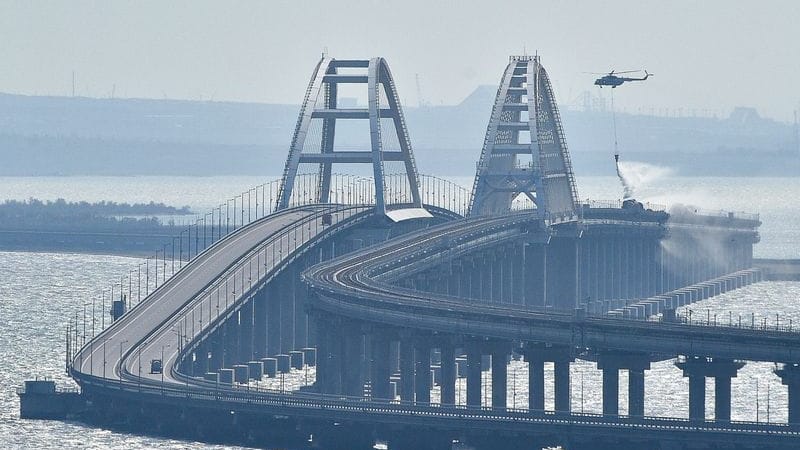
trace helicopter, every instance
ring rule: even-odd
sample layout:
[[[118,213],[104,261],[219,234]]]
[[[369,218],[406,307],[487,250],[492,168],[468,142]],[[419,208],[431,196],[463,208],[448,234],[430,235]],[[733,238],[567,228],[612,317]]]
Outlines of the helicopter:
[[[606,86],[610,86],[614,88],[621,85],[626,82],[639,81],[647,80],[652,75],[645,70],[643,70],[645,76],[641,78],[622,77],[617,75],[622,74],[641,72],[639,71],[630,71],[616,72],[613,70],[606,74],[601,74],[597,73],[597,75],[605,75],[595,80],[594,84],[601,87]]]

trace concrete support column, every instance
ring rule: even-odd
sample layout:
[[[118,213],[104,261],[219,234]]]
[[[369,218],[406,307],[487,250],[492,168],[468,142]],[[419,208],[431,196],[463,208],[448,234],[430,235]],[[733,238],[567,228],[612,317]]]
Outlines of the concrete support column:
[[[332,393],[329,380],[332,367],[330,363],[330,354],[329,350],[330,346],[328,326],[324,318],[320,315],[314,315],[313,320],[315,321],[320,339],[316,348],[316,386],[320,393]]]
[[[569,363],[573,360],[570,347],[557,347],[539,343],[527,343],[523,351],[525,359],[529,364],[529,410],[544,411],[544,362],[549,361],[554,362],[554,383],[555,411],[560,412],[570,412],[570,382]]]
[[[281,302],[279,298],[281,296],[279,279],[280,275],[277,278],[272,280],[267,286],[266,294],[267,298],[266,305],[266,313],[267,323],[266,330],[268,347],[267,352],[268,356],[273,356],[281,353]]]
[[[545,261],[547,266],[546,273],[546,305],[563,310],[573,310],[577,305],[577,246],[576,239],[571,238],[553,238],[548,245]]]
[[[400,396],[401,400],[406,401],[413,402],[414,398],[414,350],[409,338],[402,338],[400,342],[399,358],[400,374]]]
[[[731,378],[726,376],[715,377],[715,420],[718,422],[729,422],[731,418]]]
[[[535,358],[531,359],[526,358],[529,364],[529,410],[544,411],[544,360]]]
[[[555,404],[555,411],[560,412],[569,413],[571,408],[570,401],[570,360],[559,360],[554,362],[554,378],[555,386],[554,390]]]
[[[601,269],[601,283],[604,299],[616,299],[614,288],[615,268],[613,257],[613,241],[606,236],[603,236],[600,241],[600,245],[601,249],[600,253]]]
[[[431,346],[425,342],[417,342],[414,349],[415,357],[415,401],[418,403],[430,403],[431,377]]]
[[[211,341],[210,348],[210,355],[208,358],[208,371],[216,371],[222,367],[223,359],[223,345],[222,330],[221,328],[214,332],[209,340]]]
[[[294,333],[296,324],[295,309],[296,291],[297,285],[296,280],[300,279],[292,276],[296,273],[296,268],[290,268],[287,272],[280,277],[280,294],[279,298],[281,303],[280,310],[280,325],[281,335],[280,353],[287,354],[296,348],[294,339],[295,335]]]
[[[508,304],[512,303],[514,280],[513,272],[514,256],[514,247],[510,246],[506,246],[504,249],[504,255],[501,255],[500,261],[502,265],[502,280],[500,288],[501,288],[501,303]]]
[[[238,325],[236,321],[236,317],[231,317],[221,325],[223,346],[222,351],[222,363],[221,367],[228,368],[237,363],[236,359],[238,358]]]
[[[546,303],[546,286],[547,274],[546,257],[547,252],[545,244],[528,244],[524,247],[525,255],[525,306],[544,306]]]
[[[243,305],[239,312],[239,355],[238,359],[240,362],[253,360],[253,351],[254,347],[253,342],[253,319],[253,302],[252,300]]]
[[[479,344],[475,343],[470,343],[466,345],[467,361],[467,406],[480,407],[481,405],[481,365],[482,355]]]
[[[635,369],[631,369],[628,371],[629,379],[628,393],[629,407],[629,416],[640,418],[644,416],[645,388],[645,379],[644,370]]]
[[[266,289],[262,289],[253,299],[253,353],[254,359],[260,359],[267,356],[267,304]]]
[[[705,377],[700,375],[689,375],[689,419],[693,421],[701,421],[705,420]]]
[[[309,295],[309,287],[304,283],[300,282],[299,269],[295,276],[294,301],[294,345],[293,350],[310,347],[309,336],[309,322],[307,312],[307,306]]]
[[[675,364],[683,370],[683,375],[689,378],[689,420],[705,421],[705,377],[715,377],[715,421],[720,422],[729,422],[731,411],[731,378],[736,377],[739,369],[744,366],[744,363],[725,359],[715,359],[700,357],[689,357]]]
[[[445,343],[440,346],[441,358],[441,403],[444,405],[454,405],[456,397],[455,392],[456,373],[455,358],[455,349],[453,345],[449,343]]]
[[[363,355],[362,351],[363,347],[363,336],[359,330],[354,330],[350,329],[343,332],[343,348],[344,352],[342,360],[342,372],[343,394],[350,396],[363,396],[363,374],[361,370]]]
[[[507,363],[508,351],[505,345],[498,344],[497,348],[493,349],[491,357],[492,377],[492,408],[505,408],[507,405]]]
[[[775,370],[776,375],[780,377],[783,385],[786,385],[788,389],[788,423],[792,425],[800,425],[800,364],[784,364],[782,368]]]
[[[632,291],[632,275],[631,252],[632,242],[628,239],[618,240],[618,258],[620,270],[620,297],[624,299],[629,299],[633,298]]]
[[[492,303],[503,303],[503,294],[505,278],[505,267],[503,256],[501,253],[502,249],[497,249],[494,253],[487,258],[490,261],[488,269],[491,282],[491,290],[490,294]]]
[[[511,303],[519,305],[524,304],[525,288],[525,270],[524,247],[517,245],[514,248],[512,263],[512,288]]]
[[[194,359],[192,365],[192,376],[198,377],[202,377],[205,373],[209,371],[208,366],[208,344],[204,342],[205,343],[200,344],[194,352]]]
[[[324,339],[326,343],[324,346],[328,348],[328,356],[326,365],[328,369],[324,374],[326,382],[328,386],[327,392],[333,394],[341,394],[343,391],[343,374],[344,344],[340,333],[335,332],[337,328],[341,327],[341,323],[326,323],[326,331]]]
[[[451,261],[448,266],[445,273],[444,273],[447,289],[445,293],[448,295],[456,296],[460,296],[459,288],[460,284],[459,275],[458,269],[455,267],[453,262]]]
[[[491,262],[493,258],[487,252],[483,252],[479,259],[481,286],[481,292],[480,299],[487,303],[491,303],[492,299],[492,293],[493,271]]]
[[[619,414],[619,409],[618,405],[619,397],[619,370],[615,367],[602,369],[602,410],[604,415],[611,415],[615,416]]]
[[[628,402],[629,415],[633,417],[642,417],[644,412],[644,372],[650,368],[650,362],[649,355],[638,353],[611,351],[597,353],[597,367],[603,371],[603,414],[612,415],[619,415],[619,370],[627,370],[629,375]]]
[[[371,341],[372,355],[372,375],[371,379],[372,387],[372,395],[374,399],[387,400],[394,400],[390,394],[390,341],[386,336],[373,334]]]

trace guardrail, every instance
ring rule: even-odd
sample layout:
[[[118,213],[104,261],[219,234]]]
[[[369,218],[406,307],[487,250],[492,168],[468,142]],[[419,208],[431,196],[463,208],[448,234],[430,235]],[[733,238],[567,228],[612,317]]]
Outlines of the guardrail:
[[[196,219],[195,223],[188,226],[157,250],[153,256],[148,257],[111,286],[92,296],[90,301],[85,301],[67,326],[65,365],[67,372],[74,356],[89,342],[112,323],[111,311],[112,301],[122,301],[126,311],[136,307],[146,298],[180,271],[190,262],[217,242],[241,228],[276,212],[280,180],[274,180],[251,188],[219,205]],[[452,182],[434,176],[420,175],[420,193],[423,203],[448,210],[462,216],[466,213],[469,197],[469,193],[462,187]],[[330,189],[328,195],[329,203],[340,205],[374,205],[374,182],[372,178],[345,174],[332,174]],[[318,204],[320,184],[318,173],[298,174],[289,207]],[[399,175],[389,173],[385,187],[388,206],[411,203],[411,193],[407,183],[403,184]]]
[[[337,395],[289,392],[245,385],[224,386],[218,383],[213,387],[161,385],[153,382],[146,382],[137,386],[126,382],[121,385],[109,383],[95,377],[80,375],[83,385],[94,385],[112,390],[171,398],[184,402],[188,400],[226,402],[257,407],[270,406],[292,409],[298,412],[311,409],[325,412],[336,417],[344,413],[353,413],[367,415],[373,418],[377,415],[415,417],[422,421],[433,418],[453,419],[458,426],[469,427],[468,420],[571,426],[582,425],[616,427],[625,429],[730,433],[776,436],[800,437],[800,427],[788,424],[745,421],[718,422],[709,420],[697,421],[678,418],[642,417],[588,413],[567,413],[521,408],[503,408],[450,405],[392,400],[382,401],[364,397],[352,397]]]

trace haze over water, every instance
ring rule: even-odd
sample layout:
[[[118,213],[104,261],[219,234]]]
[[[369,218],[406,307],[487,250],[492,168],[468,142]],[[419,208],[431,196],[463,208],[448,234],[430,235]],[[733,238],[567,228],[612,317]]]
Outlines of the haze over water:
[[[204,444],[117,433],[72,423],[53,421],[23,421],[18,418],[18,401],[13,388],[29,377],[46,376],[56,379],[62,386],[71,383],[64,373],[64,333],[67,321],[82,309],[82,301],[117,280],[141,260],[127,257],[69,254],[0,252],[0,376],[5,388],[0,394],[0,448],[25,448],[216,448]],[[761,242],[756,245],[756,256],[768,258],[800,258],[800,227],[793,220],[800,204],[800,179],[760,178],[685,178],[661,173],[644,179],[638,187],[639,199],[661,204],[683,203],[711,209],[726,209],[761,213]],[[105,177],[0,178],[0,200],[29,198],[80,200],[111,200],[121,202],[163,202],[177,206],[188,205],[200,214],[247,189],[270,179],[251,177],[210,177],[206,178],[152,177],[109,178]],[[692,305],[695,317],[716,316],[719,322],[736,321],[739,315],[765,317],[773,324],[777,313],[783,326],[790,319],[800,327],[800,283],[773,282],[758,284]],[[756,420],[755,405],[758,391],[759,421],[786,421],[786,390],[771,372],[773,365],[768,363],[748,363],[732,383],[733,395],[732,415],[734,420]],[[688,382],[670,360],[654,364],[646,374],[646,415],[684,417],[688,416]],[[601,412],[600,386],[601,374],[593,363],[579,360],[572,367],[572,406],[574,411]],[[621,197],[621,189],[615,177],[578,177],[580,198],[617,199]],[[525,406],[527,397],[527,364],[514,360],[509,369],[509,405]],[[627,374],[620,375],[621,413],[626,413]],[[304,380],[305,373],[294,373],[286,379],[287,386],[293,386]],[[713,382],[709,380],[707,395],[709,412],[713,407]],[[466,187],[471,186],[471,177],[453,180]],[[547,408],[553,408],[551,390],[546,397]],[[553,369],[546,367],[546,375],[550,384]]]

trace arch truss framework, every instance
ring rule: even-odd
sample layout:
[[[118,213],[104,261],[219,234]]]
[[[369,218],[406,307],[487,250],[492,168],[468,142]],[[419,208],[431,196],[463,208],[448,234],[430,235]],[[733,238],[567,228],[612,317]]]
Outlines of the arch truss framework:
[[[289,206],[299,165],[305,163],[318,164],[319,184],[314,200],[320,203],[328,203],[330,194],[333,164],[371,164],[375,189],[375,203],[378,213],[386,213],[387,201],[384,162],[401,162],[408,187],[411,207],[422,208],[418,182],[418,176],[407,129],[393,78],[386,61],[380,57],[367,60],[340,60],[323,56],[311,77],[300,112],[283,175],[278,198],[278,210]],[[335,145],[336,123],[342,120],[369,120],[369,150],[340,149]],[[368,104],[367,108],[339,107],[339,87],[343,84],[366,84]],[[311,142],[307,137],[314,121],[321,121],[321,138],[319,142]],[[397,150],[383,149],[387,132],[395,133]],[[390,122],[392,130],[381,130]]]
[[[543,219],[554,221],[574,219],[577,215],[578,197],[562,124],[550,80],[538,56],[511,56],[498,89],[476,173],[468,215],[472,216],[502,213],[511,210],[513,201],[522,194],[534,204]]]

